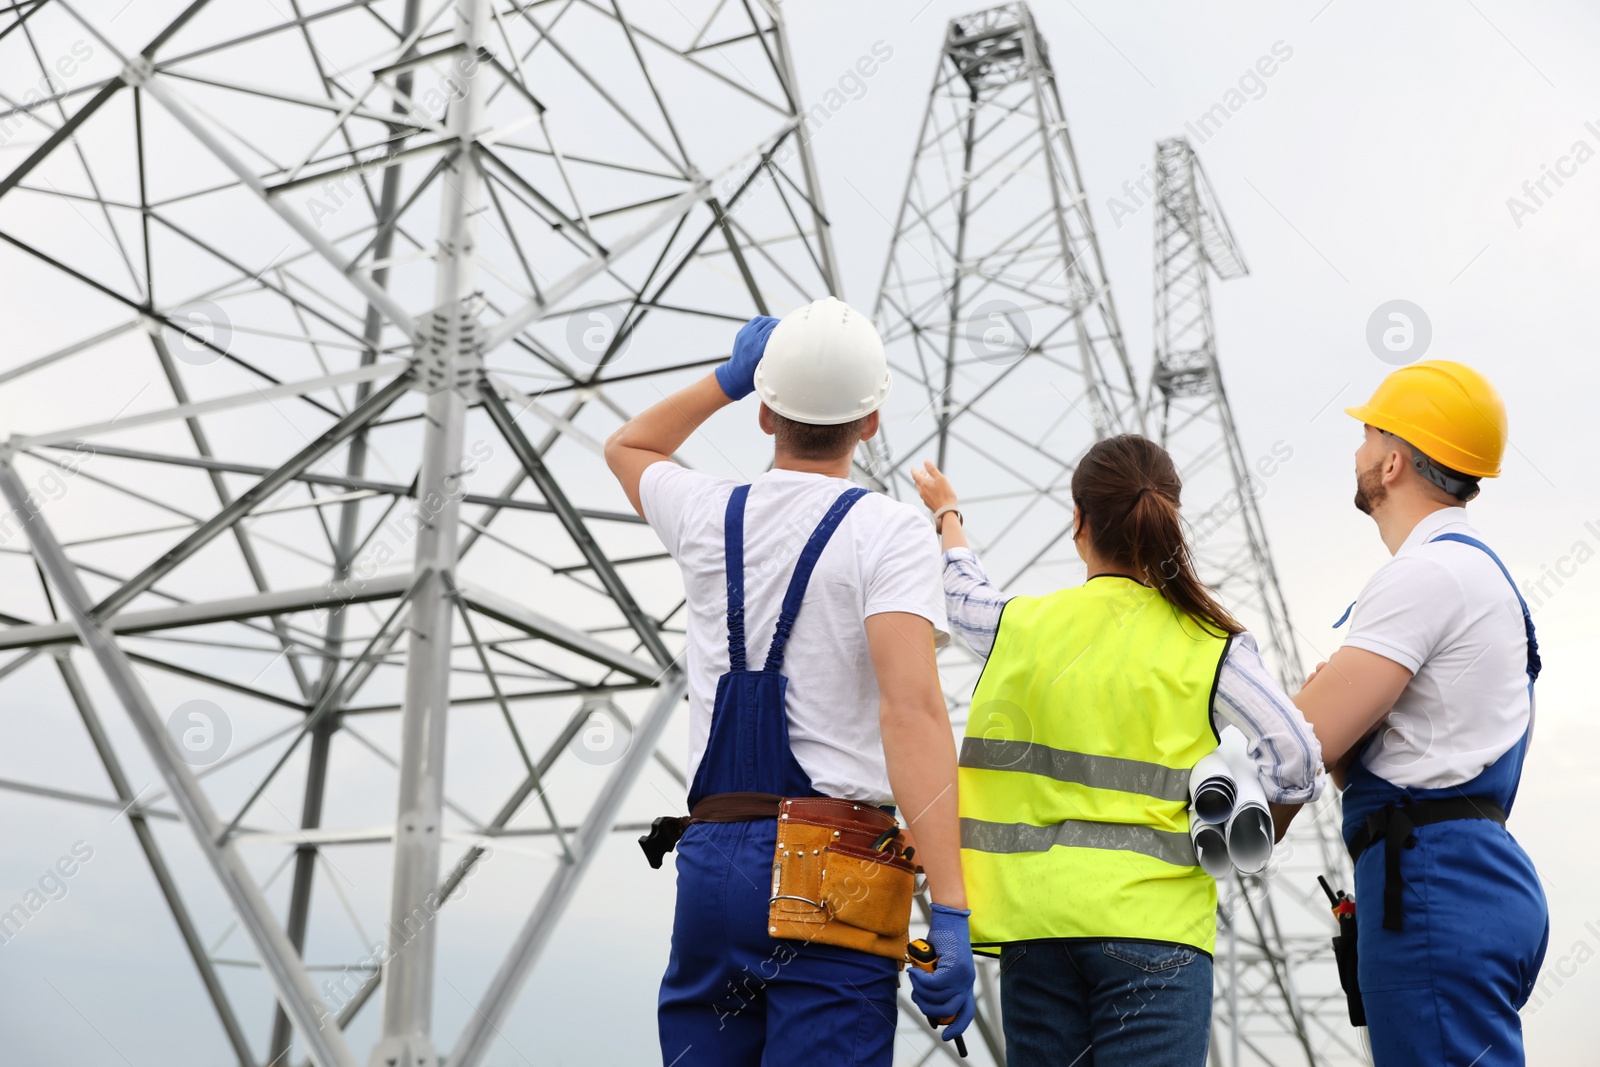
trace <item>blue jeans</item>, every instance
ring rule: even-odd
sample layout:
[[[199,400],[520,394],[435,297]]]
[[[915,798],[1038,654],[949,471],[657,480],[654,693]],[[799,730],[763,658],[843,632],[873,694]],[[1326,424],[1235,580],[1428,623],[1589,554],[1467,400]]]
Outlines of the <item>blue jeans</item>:
[[[1001,956],[1002,1015],[1009,1067],[1202,1067],[1206,1063],[1213,992],[1212,959],[1197,949],[1168,943],[1099,940],[1025,941],[1003,946]]]

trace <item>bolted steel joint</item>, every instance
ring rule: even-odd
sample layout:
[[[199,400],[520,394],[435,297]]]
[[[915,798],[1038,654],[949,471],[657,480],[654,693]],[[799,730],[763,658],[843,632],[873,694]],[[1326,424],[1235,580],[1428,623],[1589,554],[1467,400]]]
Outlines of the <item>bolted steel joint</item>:
[[[477,315],[482,302],[476,293],[451,305],[435,309],[423,319],[421,344],[418,355],[417,389],[427,395],[451,388],[472,398],[482,373],[481,328]]]

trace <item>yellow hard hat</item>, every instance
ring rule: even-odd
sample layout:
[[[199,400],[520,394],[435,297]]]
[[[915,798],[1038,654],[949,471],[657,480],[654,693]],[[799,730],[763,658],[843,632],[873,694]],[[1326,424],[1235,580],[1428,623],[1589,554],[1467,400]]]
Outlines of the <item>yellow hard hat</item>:
[[[1381,382],[1366,405],[1346,409],[1346,413],[1376,428],[1402,438],[1436,463],[1473,477],[1498,477],[1508,434],[1504,402],[1495,387],[1477,371],[1461,363],[1444,360],[1427,360],[1396,369]]]

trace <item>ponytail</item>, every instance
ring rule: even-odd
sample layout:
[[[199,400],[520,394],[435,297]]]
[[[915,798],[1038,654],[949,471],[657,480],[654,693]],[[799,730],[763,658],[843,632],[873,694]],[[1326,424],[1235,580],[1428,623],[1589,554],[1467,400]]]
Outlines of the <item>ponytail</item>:
[[[1240,633],[1245,629],[1218,601],[1197,577],[1179,514],[1181,482],[1170,456],[1155,443],[1140,435],[1122,435],[1097,442],[1079,462],[1072,479],[1072,496],[1094,549],[1109,562],[1131,569],[1133,575],[1159,591],[1167,601],[1211,631],[1225,636]]]

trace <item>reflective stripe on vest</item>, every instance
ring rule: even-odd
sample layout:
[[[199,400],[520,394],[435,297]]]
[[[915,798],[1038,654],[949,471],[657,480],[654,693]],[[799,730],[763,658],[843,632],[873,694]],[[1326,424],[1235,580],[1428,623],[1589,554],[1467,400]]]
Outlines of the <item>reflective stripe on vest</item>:
[[[1198,867],[1188,831],[1187,782],[1192,765],[1217,746],[1209,717],[1214,686],[1228,640],[1207,632],[1152,590],[1128,579],[1107,576],[1040,598],[1014,598],[1005,607],[996,642],[974,694],[960,761],[960,806],[963,853],[974,944],[989,945],[1040,938],[1094,937],[1174,941],[1212,952],[1215,940],[1216,882]]]
[[[968,737],[963,740],[960,755],[961,766],[983,769],[1021,771],[1098,788],[1148,794],[1162,799],[1187,801],[1190,768],[1173,768],[1154,763],[1114,756],[1100,756],[1062,750],[1028,741]]]
[[[1175,865],[1193,866],[1196,858],[1190,835],[1158,830],[1147,826],[1073,820],[1066,820],[1053,826],[1036,826],[1018,823],[1004,824],[962,818],[959,823],[963,847],[987,853],[1045,852],[1054,846],[1116,850],[1140,853]]]

